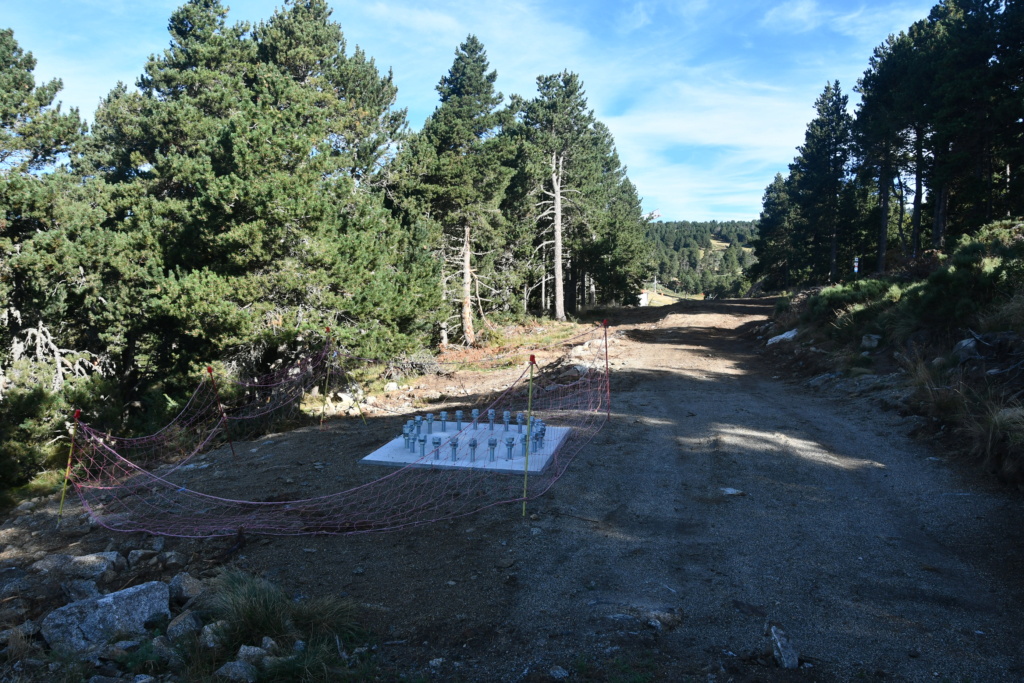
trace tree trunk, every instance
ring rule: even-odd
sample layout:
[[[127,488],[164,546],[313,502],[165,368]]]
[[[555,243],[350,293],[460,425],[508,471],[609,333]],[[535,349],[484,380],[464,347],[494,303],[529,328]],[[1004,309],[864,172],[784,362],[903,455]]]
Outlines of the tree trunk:
[[[907,241],[905,231],[905,196],[906,186],[901,175],[898,178],[899,211],[898,218],[898,233],[902,250],[905,255],[907,248]]]
[[[932,245],[934,249],[941,249],[943,245],[944,236],[946,225],[946,217],[949,192],[947,184],[943,184],[935,194],[934,201],[934,213],[932,237]]]
[[[472,282],[471,261],[471,228],[468,222],[464,228],[464,239],[462,259],[462,285],[462,325],[465,342],[470,345],[474,344],[476,340],[473,326],[472,307],[472,295],[471,286]]]
[[[880,176],[879,184],[881,217],[880,222],[876,269],[878,273],[884,273],[885,269],[888,235],[890,191],[889,185],[891,180],[885,176],[885,171]]]
[[[566,288],[566,295],[565,304],[566,310],[574,315],[578,314],[579,292],[580,287],[578,259],[570,257],[567,264],[566,268],[568,272],[568,285]]]
[[[828,284],[834,284],[837,280],[837,263],[838,241],[838,223],[834,221],[831,233],[830,252],[830,262]],[[833,221],[837,220],[833,217]]]
[[[554,290],[555,319],[559,321],[565,321],[564,294],[564,288],[562,268],[562,200],[561,193],[562,171],[562,158],[552,153],[552,172],[551,177],[554,206],[553,205],[554,257]]]
[[[541,248],[541,259],[542,263],[541,274],[541,310],[543,316],[548,313],[547,287],[547,268],[546,249],[543,245]]]
[[[915,259],[920,253],[921,247],[921,222],[923,185],[924,143],[923,139],[924,133],[918,126],[915,130],[915,193],[912,220],[912,255]]]

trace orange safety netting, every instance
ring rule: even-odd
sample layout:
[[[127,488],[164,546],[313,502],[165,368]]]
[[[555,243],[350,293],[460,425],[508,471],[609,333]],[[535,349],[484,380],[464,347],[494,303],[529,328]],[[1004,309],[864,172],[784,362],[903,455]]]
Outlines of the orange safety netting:
[[[328,345],[269,376],[223,389],[234,397],[222,405],[212,372],[196,389],[187,405],[169,425],[152,436],[121,438],[81,424],[74,439],[71,481],[88,513],[100,524],[112,530],[184,537],[212,537],[246,533],[277,535],[362,533],[396,529],[470,514],[491,506],[537,498],[562,476],[572,459],[602,427],[609,413],[610,395],[607,356],[607,327],[597,327],[558,345],[564,353],[557,358],[527,366],[515,381],[480,411],[482,415],[528,413],[540,424],[556,428],[561,437],[544,471],[528,475],[471,468],[431,466],[449,446],[450,436],[438,449],[431,445],[410,463],[363,484],[327,495],[303,499],[270,501],[234,500],[202,492],[200,483],[187,484],[190,461],[233,431],[257,431],[271,416],[296,407],[305,394],[345,377],[342,363],[353,358]],[[467,421],[461,432],[451,434],[465,444],[480,427]],[[367,453],[323,453],[321,459],[341,458],[358,460]],[[487,452],[481,437],[481,457]]]

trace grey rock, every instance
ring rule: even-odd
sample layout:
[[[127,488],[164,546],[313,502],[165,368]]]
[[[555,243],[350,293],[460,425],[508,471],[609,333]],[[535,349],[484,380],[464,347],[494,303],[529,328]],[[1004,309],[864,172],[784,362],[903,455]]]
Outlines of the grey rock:
[[[549,674],[553,679],[558,680],[563,680],[569,677],[569,672],[562,667],[556,665],[549,670]]]
[[[261,666],[265,669],[269,669],[273,667],[281,665],[294,660],[296,656],[285,657],[277,656],[266,656],[261,662]]]
[[[766,345],[772,345],[781,342],[794,340],[798,333],[798,329],[794,329],[770,338],[766,343]]]
[[[255,666],[247,662],[233,661],[224,665],[214,672],[215,677],[231,681],[237,681],[241,683],[255,683],[257,676],[257,670]]]
[[[241,645],[236,655],[236,660],[247,662],[254,664],[266,657],[269,653],[264,649],[260,647],[245,645]]]
[[[119,641],[108,646],[100,656],[103,659],[113,661],[124,657],[129,653],[138,650],[141,646],[141,642],[136,640],[127,640],[123,641]]]
[[[205,584],[201,581],[193,577],[187,573],[183,572],[174,576],[168,585],[171,599],[178,602],[185,602],[198,596],[205,590]]]
[[[16,567],[7,567],[0,570],[0,599],[23,593],[30,585],[26,571]]]
[[[91,598],[66,605],[48,614],[41,623],[41,632],[51,647],[60,647],[76,653],[87,653],[105,644],[113,634],[145,634],[146,623],[155,618],[170,616],[167,584],[157,581],[139,585],[96,598]]]
[[[962,363],[972,359],[981,358],[982,356],[978,349],[978,343],[973,337],[959,341],[953,348],[952,353],[953,357]]]
[[[202,621],[196,613],[191,610],[186,610],[174,618],[168,625],[166,632],[167,637],[172,641],[176,641],[201,631],[203,627]]]
[[[221,620],[203,627],[200,636],[200,644],[204,647],[211,649],[218,647],[221,642],[223,630],[227,627],[228,622]]]
[[[132,680],[131,678],[132,683],[157,683],[157,679],[147,674],[137,674]]]
[[[863,350],[870,350],[877,349],[881,341],[881,336],[873,334],[862,335],[860,347]]]
[[[152,639],[151,644],[154,651],[160,658],[166,662],[171,670],[177,672],[184,670],[185,666],[185,662],[166,636],[159,636]]]
[[[272,652],[278,649],[278,644],[272,638],[268,636],[264,636],[261,643],[261,647],[268,652]]]
[[[124,569],[126,565],[125,558],[118,553],[112,551],[80,556],[73,556],[62,554],[56,554],[48,555],[31,565],[30,569],[34,572],[62,577],[70,579],[82,579],[95,580],[101,577],[106,571]]]
[[[841,377],[841,373],[835,372],[831,373],[826,373],[815,377],[807,381],[806,384],[809,387],[818,387],[834,379]]]
[[[78,601],[95,597],[99,597],[101,593],[95,581],[87,580],[71,580],[61,584],[61,588],[71,601]]]
[[[19,635],[24,638],[29,638],[38,633],[40,629],[39,625],[29,620],[21,624],[12,628],[0,631],[0,645],[6,645],[9,641],[11,637]]]
[[[781,627],[777,625],[771,625],[769,629],[772,645],[774,658],[780,667],[786,669],[795,669],[799,667],[799,660],[798,655],[789,637]]]
[[[17,506],[14,510],[15,514],[24,514],[33,511],[36,507],[36,503],[32,501],[25,501]]]
[[[128,557],[128,563],[130,567],[136,567],[148,560],[149,560],[156,556],[158,552],[148,549],[137,549],[129,552]]]
[[[175,551],[169,551],[160,555],[160,559],[165,568],[172,571],[184,568],[187,564],[187,559],[182,553]]]

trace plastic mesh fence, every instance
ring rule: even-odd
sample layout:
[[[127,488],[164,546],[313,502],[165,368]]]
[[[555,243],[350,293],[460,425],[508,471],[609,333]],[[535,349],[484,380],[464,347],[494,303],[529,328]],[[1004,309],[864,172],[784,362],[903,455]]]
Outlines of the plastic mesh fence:
[[[148,438],[121,438],[80,425],[74,447],[75,463],[71,480],[86,510],[99,523],[111,530],[186,537],[217,537],[244,533],[276,535],[345,534],[391,530],[468,515],[494,505],[536,498],[548,490],[606,421],[610,404],[606,328],[597,327],[558,345],[561,355],[531,367],[527,362],[518,378],[480,411],[526,413],[550,426],[569,430],[542,472],[525,476],[488,470],[433,467],[438,455],[432,446],[411,463],[391,471],[368,468],[370,480],[329,495],[293,500],[238,500],[213,495],[187,463],[236,428],[258,430],[258,422],[296,405],[304,394],[344,375],[341,362],[352,358],[329,347],[267,377],[231,388],[233,399],[222,405],[212,376],[198,386],[188,404],[171,424]],[[358,461],[367,453],[317,453],[322,460]],[[223,455],[222,465],[246,468],[244,459]],[[456,437],[469,440],[469,422]]]

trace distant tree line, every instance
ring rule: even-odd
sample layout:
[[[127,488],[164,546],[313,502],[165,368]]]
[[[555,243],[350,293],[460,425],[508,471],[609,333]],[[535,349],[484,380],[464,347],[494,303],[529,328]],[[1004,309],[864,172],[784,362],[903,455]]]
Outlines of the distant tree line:
[[[207,362],[229,370],[266,368],[299,344],[326,333],[357,354],[384,357],[439,342],[474,343],[497,323],[531,313],[562,318],[586,305],[634,301],[650,265],[640,200],[617,155],[611,134],[589,108],[580,76],[567,72],[539,77],[536,96],[502,98],[482,44],[472,35],[458,47],[452,67],[437,86],[441,104],[419,132],[409,132],[405,110],[395,109],[396,86],[359,47],[350,52],[325,0],[289,0],[265,22],[229,24],[221,0],[190,0],[170,15],[170,47],[147,60],[134,88],[119,83],[101,102],[91,125],[54,102],[62,82],[35,83],[35,61],[7,29],[0,32],[0,485],[21,481],[42,456],[59,449],[71,406],[86,408],[86,418],[122,428],[158,425]]]
[[[688,294],[702,293],[720,296],[741,295],[748,287],[745,272],[754,262],[752,251],[747,247],[757,235],[756,221],[714,221],[704,222],[674,221],[666,222],[656,221],[647,226],[647,239],[652,242],[658,282],[677,292]],[[713,240],[726,243],[728,247],[715,250]]]
[[[855,89],[862,97],[853,117],[838,82],[828,83],[815,104],[815,115],[786,177],[779,173],[765,191],[758,238],[754,241],[758,260],[750,275],[775,289],[840,281],[853,275],[854,258],[860,259],[860,271],[884,272],[920,259],[925,250],[949,250],[961,235],[973,235],[983,224],[1024,213],[1024,5],[993,0],[943,0],[924,18],[877,47]]]

